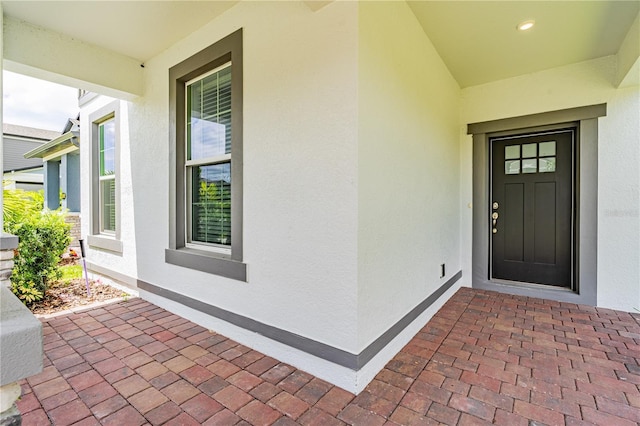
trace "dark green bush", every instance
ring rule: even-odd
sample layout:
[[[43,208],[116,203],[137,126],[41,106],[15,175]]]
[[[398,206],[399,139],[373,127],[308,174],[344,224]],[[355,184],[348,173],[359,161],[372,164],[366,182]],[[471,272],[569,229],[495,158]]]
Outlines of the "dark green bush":
[[[42,195],[35,193],[19,192],[21,202],[24,203],[21,210],[9,218],[5,215],[4,231],[19,237],[19,244],[14,259],[14,269],[11,278],[13,292],[27,304],[41,299],[45,294],[49,281],[59,277],[58,264],[70,241],[69,231],[70,227],[65,221],[65,213],[61,211],[42,210]],[[5,194],[14,190],[5,190]]]

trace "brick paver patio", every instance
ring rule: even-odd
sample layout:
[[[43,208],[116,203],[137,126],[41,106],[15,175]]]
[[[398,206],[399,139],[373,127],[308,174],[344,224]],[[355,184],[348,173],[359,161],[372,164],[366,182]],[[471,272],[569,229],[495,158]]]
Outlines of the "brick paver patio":
[[[18,406],[23,414],[23,425],[221,425],[246,424],[257,425],[331,425],[436,424],[459,425],[481,424],[526,425],[638,425],[640,418],[640,316],[623,312],[464,288],[458,291],[415,337],[357,397],[326,382],[205,329],[139,298],[44,321],[45,371],[22,382],[23,396]]]

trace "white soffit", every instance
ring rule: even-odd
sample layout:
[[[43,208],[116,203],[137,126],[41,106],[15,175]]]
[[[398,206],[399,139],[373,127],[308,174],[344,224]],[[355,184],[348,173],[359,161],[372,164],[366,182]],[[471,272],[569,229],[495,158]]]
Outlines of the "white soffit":
[[[143,62],[157,55],[179,40],[187,36],[227,10],[234,5],[237,1],[26,1],[2,1],[4,14],[56,32],[64,34],[78,40],[104,48]]]
[[[619,49],[640,9],[640,1],[504,1],[408,1],[410,7],[452,74],[462,88],[615,54]],[[528,20],[535,20],[535,26],[530,30],[522,32],[515,29],[518,24]]]
[[[640,9],[640,0],[562,1],[506,1],[428,1],[407,1],[416,17],[454,77],[462,88],[605,56],[616,54]],[[239,0],[229,1],[29,1],[2,1],[5,15],[69,36],[77,40],[101,47],[142,62],[155,56],[235,5]],[[534,28],[525,32],[516,31],[517,24],[530,19],[537,21]],[[305,1],[311,8],[331,3],[326,1]]]

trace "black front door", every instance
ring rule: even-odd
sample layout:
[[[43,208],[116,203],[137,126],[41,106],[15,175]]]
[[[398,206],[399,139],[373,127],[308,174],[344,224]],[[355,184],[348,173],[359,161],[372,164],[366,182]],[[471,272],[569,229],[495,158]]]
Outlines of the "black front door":
[[[491,244],[491,278],[495,279],[573,288],[574,171],[574,128],[552,132],[491,138],[492,178],[489,232]]]

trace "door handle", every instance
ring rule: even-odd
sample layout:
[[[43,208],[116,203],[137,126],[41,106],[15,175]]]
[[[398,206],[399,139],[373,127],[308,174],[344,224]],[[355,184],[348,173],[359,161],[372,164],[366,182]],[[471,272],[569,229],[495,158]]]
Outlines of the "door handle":
[[[491,215],[492,221],[492,233],[495,234],[497,233],[497,220],[499,217],[499,215],[497,211],[495,211],[499,208],[499,204],[497,202],[493,202],[492,207],[494,211]]]

